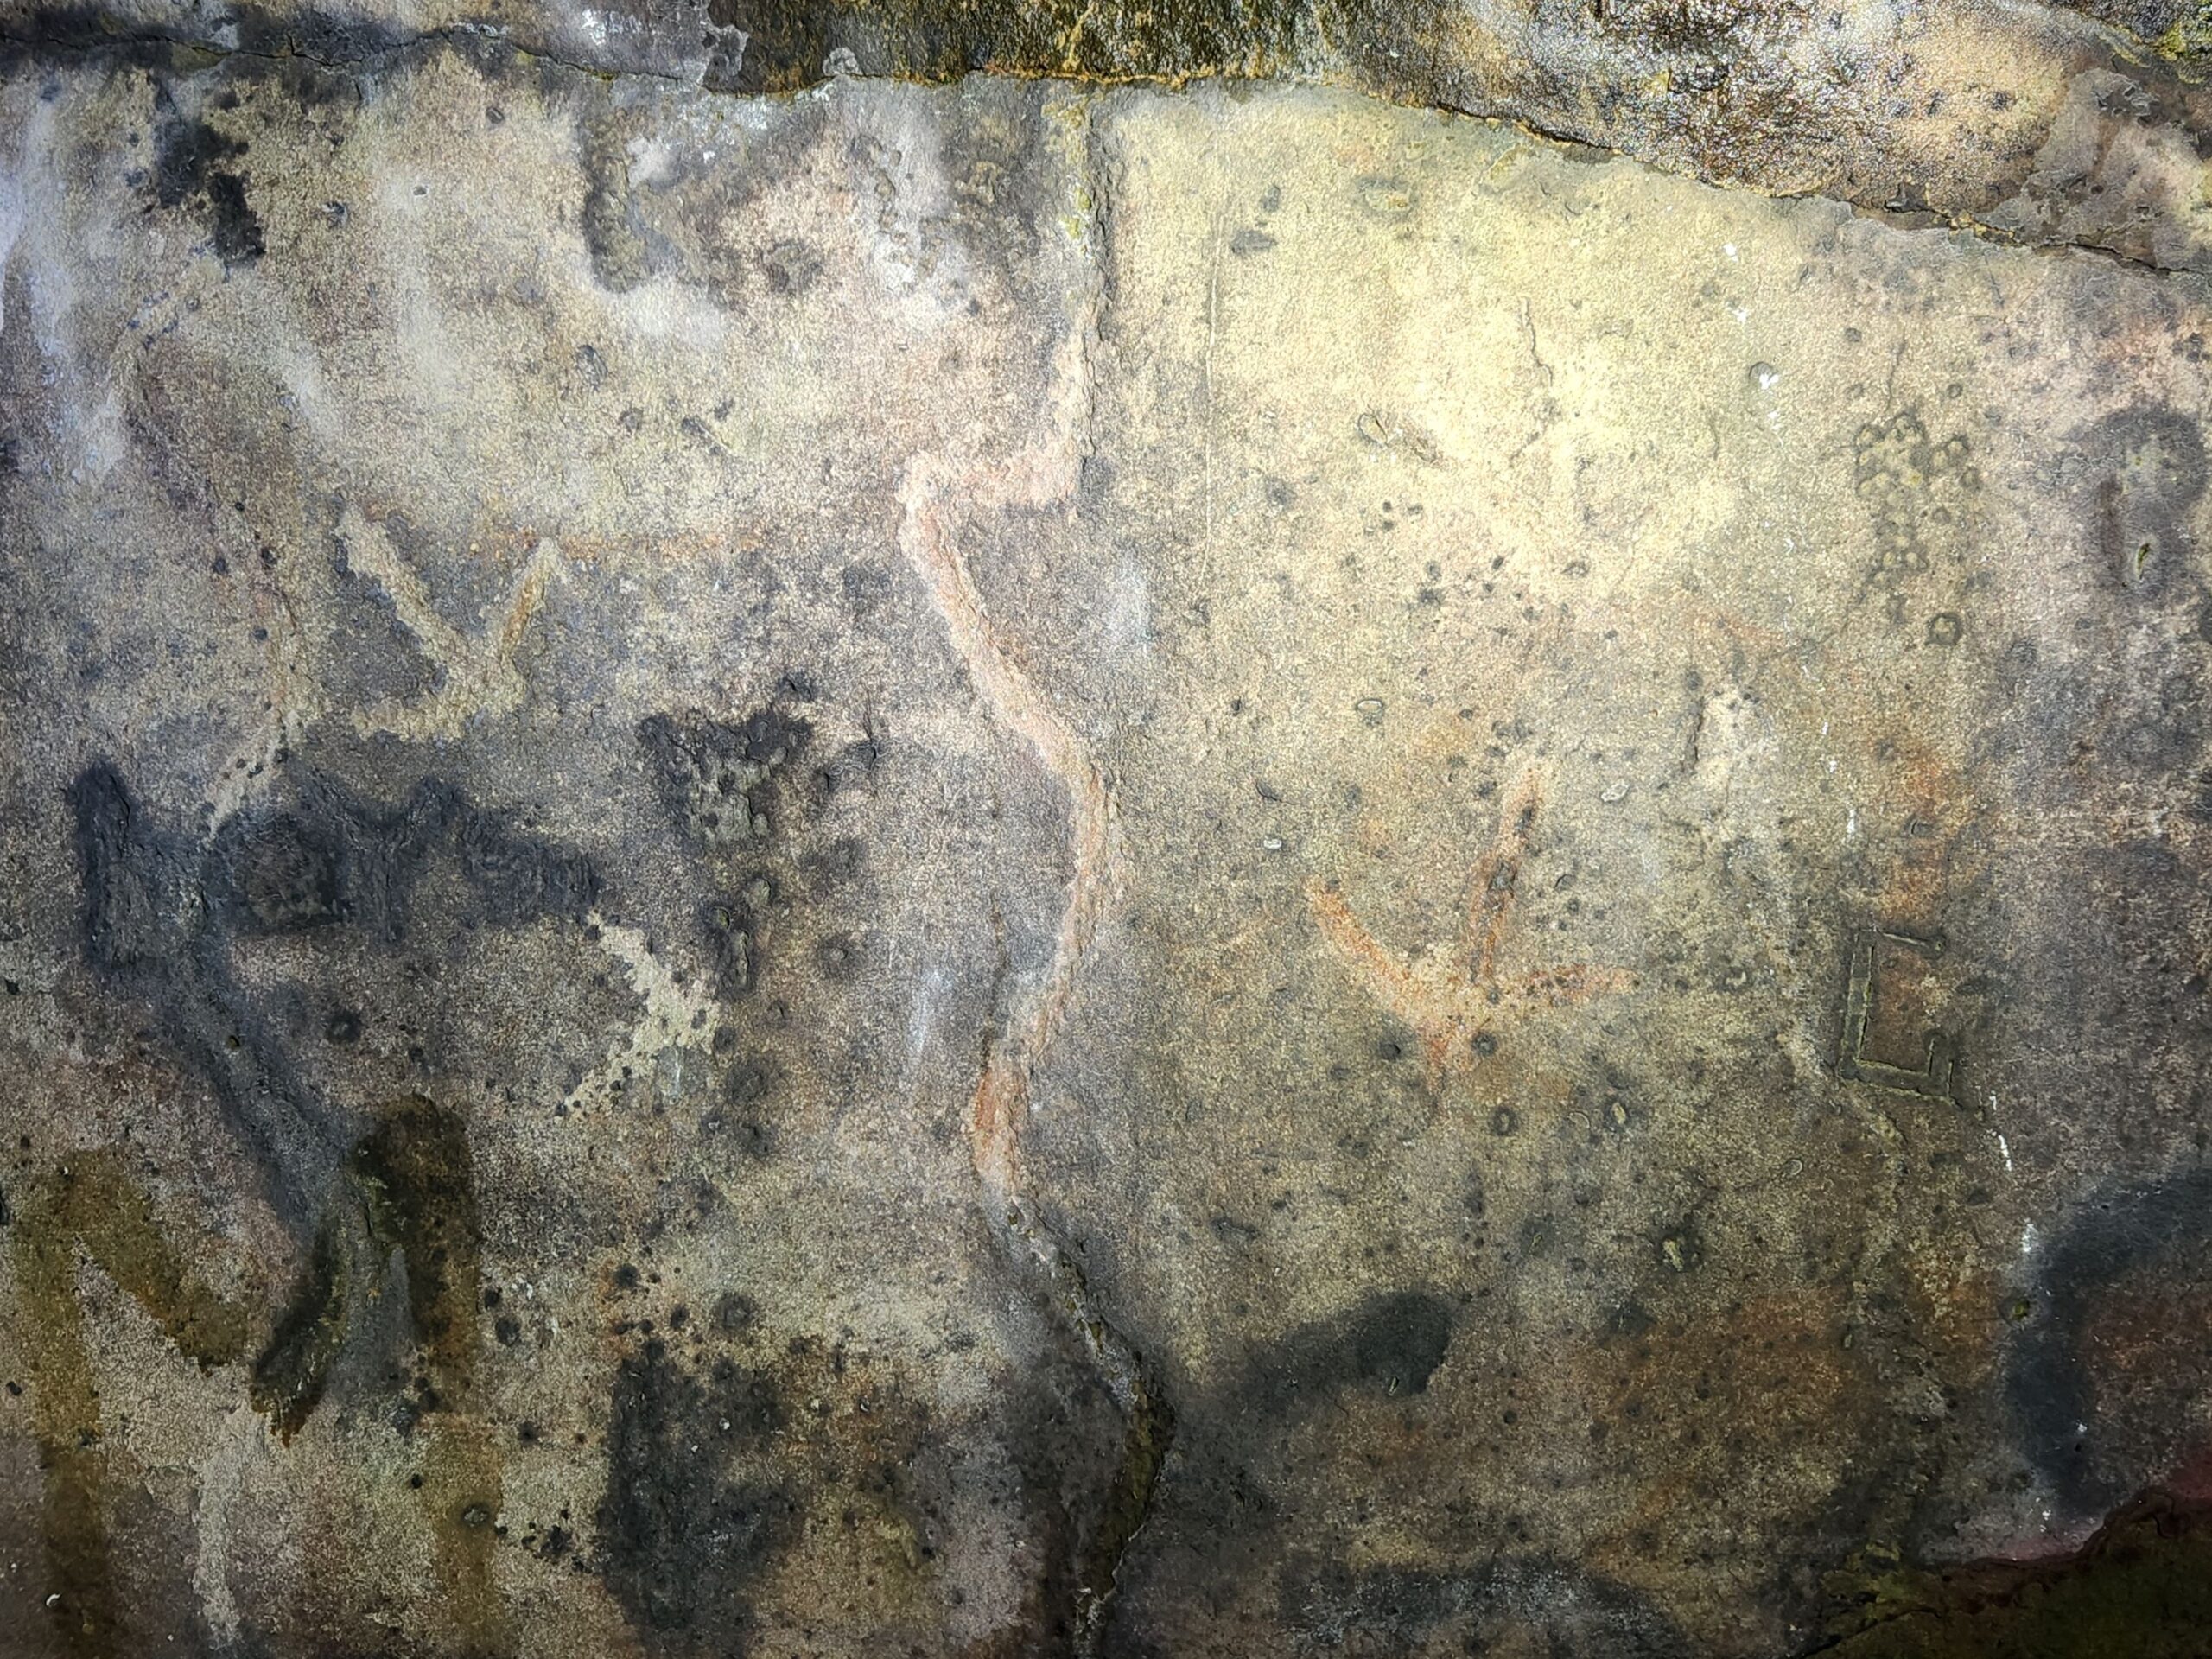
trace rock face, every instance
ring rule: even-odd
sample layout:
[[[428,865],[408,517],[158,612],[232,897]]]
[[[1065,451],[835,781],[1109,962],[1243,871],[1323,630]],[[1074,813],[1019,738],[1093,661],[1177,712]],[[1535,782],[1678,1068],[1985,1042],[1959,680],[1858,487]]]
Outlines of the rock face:
[[[199,50],[347,71],[391,65],[426,40],[517,49],[539,60],[725,92],[784,93],[850,74],[947,82],[976,70],[1112,83],[1269,79],[1351,88],[1396,101],[1500,118],[1713,180],[1791,195],[1812,194],[1959,225],[2021,244],[2094,246],[2165,268],[2212,270],[2212,228],[2202,137],[2212,118],[2202,67],[2212,55],[2212,16],[2198,0],[341,0],[334,6],[109,0],[99,7],[0,0],[0,35],[43,52]]]
[[[435,4],[396,18],[10,12],[0,93],[0,729],[10,807],[0,843],[0,1656],[360,1656],[2198,1653],[2208,1607],[2211,741],[2202,179],[2184,16],[1954,10],[1899,57],[1880,107],[1760,105],[1718,163],[1647,79],[1700,51],[1783,80],[1887,9],[1467,7],[1393,84],[1379,23],[1109,21],[1060,63],[1003,14],[908,8],[483,16]],[[1359,93],[1506,110],[1644,160]],[[1193,86],[951,76],[969,64]]]

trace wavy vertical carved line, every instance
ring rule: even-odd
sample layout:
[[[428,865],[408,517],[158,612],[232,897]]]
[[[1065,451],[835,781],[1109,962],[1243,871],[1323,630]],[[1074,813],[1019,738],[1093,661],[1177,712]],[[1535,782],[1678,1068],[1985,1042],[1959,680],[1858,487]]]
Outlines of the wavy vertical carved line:
[[[993,723],[1025,743],[1065,794],[1071,867],[1051,966],[988,1043],[969,1115],[969,1150],[995,1235],[1088,1352],[1124,1417],[1123,1450],[1091,1537],[1077,1563],[1071,1624],[1078,1655],[1098,1651],[1122,1558],[1149,1510],[1173,1430],[1173,1413],[1137,1351],[1097,1309],[1083,1275],[1058,1236],[1022,1197],[1020,1147],[1037,1070],[1065,1021],[1082,967],[1120,890],[1112,792],[1080,736],[1040,691],[986,607],[959,543],[960,528],[981,513],[1072,506],[1090,445],[1094,397],[1092,360],[1105,299],[1100,236],[1106,213],[1102,184],[1090,158],[1087,105],[1079,145],[1088,207],[1084,251],[1091,276],[1056,356],[1047,429],[1037,441],[1001,461],[942,455],[917,457],[900,480],[899,546],[943,615],[950,641]]]

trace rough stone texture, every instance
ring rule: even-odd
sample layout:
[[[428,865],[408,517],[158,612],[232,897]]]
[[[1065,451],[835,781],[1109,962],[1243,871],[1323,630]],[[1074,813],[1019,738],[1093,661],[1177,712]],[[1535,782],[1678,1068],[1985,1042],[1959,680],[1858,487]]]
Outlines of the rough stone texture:
[[[1696,1654],[2196,1653],[2208,1622],[2207,899],[2206,289],[2196,264],[2201,173],[2133,220],[2035,220],[2054,252],[1810,199],[1734,192],[1501,125],[1305,86],[1115,89],[1002,77],[929,87],[849,76],[793,98],[715,91],[679,13],[630,31],[639,61],[601,62],[541,19],[529,52],[442,13],[279,38],[129,13],[25,24],[0,92],[0,554],[8,798],[0,868],[0,1653],[13,1656]],[[2142,70],[2144,153],[2193,158],[2183,63]],[[1912,158],[1909,137],[1816,112],[1777,133]],[[1710,162],[1615,105],[1601,133],[1688,168]],[[2079,88],[2061,76],[2011,143],[2045,154]],[[2120,38],[2031,11],[2013,44]]]
[[[1110,82],[1271,78],[1351,88],[1402,102],[1503,118],[1713,181],[1929,217],[2024,244],[2093,246],[2164,268],[2212,270],[2212,198],[2202,135],[2212,125],[2212,10],[2197,0],[340,0],[332,6],[115,0],[99,5],[0,0],[0,38],[52,48],[241,53],[376,75],[423,39],[502,46],[591,70],[744,93],[788,92],[843,74],[948,81],[976,69]]]

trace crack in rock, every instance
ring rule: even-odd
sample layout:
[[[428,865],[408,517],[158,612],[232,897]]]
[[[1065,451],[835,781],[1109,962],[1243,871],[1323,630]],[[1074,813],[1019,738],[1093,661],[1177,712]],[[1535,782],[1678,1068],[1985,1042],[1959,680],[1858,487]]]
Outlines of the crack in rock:
[[[1347,0],[1255,10],[1216,0],[1107,17],[1071,3],[1025,10],[912,0],[887,7],[846,0],[745,7],[719,0],[663,18],[544,3],[513,16],[413,29],[377,20],[339,28],[308,14],[238,9],[199,35],[140,15],[126,1],[108,10],[37,8],[0,27],[0,42],[36,53],[114,54],[153,48],[349,73],[385,67],[424,47],[503,54],[610,81],[637,79],[702,95],[798,93],[842,76],[947,83],[974,73],[1179,88],[1205,79],[1325,86],[1455,115],[1503,121],[1537,137],[1766,195],[1834,199],[1860,211],[2015,245],[2097,251],[2153,270],[2212,270],[2212,243],[2198,224],[2206,175],[2197,137],[2212,128],[2212,91],[2199,71],[2204,45],[2179,23],[2155,39],[2072,10],[2034,5],[1921,10],[1896,0],[1863,0],[1817,14],[1803,7],[1730,3],[1675,13],[1608,6],[1561,18],[1535,4],[1502,8],[1484,30],[1445,8],[1399,11]]]

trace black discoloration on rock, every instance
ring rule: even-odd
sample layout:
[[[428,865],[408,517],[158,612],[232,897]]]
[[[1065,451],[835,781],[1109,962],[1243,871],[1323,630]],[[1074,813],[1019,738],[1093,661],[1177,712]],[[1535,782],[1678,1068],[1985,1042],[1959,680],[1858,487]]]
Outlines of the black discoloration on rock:
[[[342,920],[337,849],[321,836],[315,826],[292,813],[279,813],[264,824],[251,826],[240,838],[232,870],[237,912],[257,931],[281,932],[327,925]]]
[[[253,1395],[279,1434],[288,1438],[303,1426],[321,1400],[333,1366],[360,1318],[359,1296],[373,1293],[381,1280],[384,1259],[396,1250],[405,1263],[409,1313],[426,1368],[423,1397],[407,1410],[410,1425],[421,1411],[460,1408],[471,1394],[476,1369],[478,1283],[482,1248],[473,1158],[463,1122],[423,1097],[413,1096],[383,1112],[346,1162],[344,1189],[334,1198],[316,1235],[307,1272],[253,1369]]]
[[[423,1097],[415,1096],[385,1113],[354,1153],[352,1166],[368,1217],[372,1237],[399,1250],[407,1262],[409,1312],[438,1391],[450,1403],[464,1399],[474,1382],[478,1331],[480,1228],[472,1154],[464,1122]]]
[[[684,840],[704,851],[745,850],[765,840],[769,830],[759,791],[774,771],[804,746],[812,729],[805,720],[768,706],[734,725],[695,713],[683,715],[654,715],[641,722],[637,732],[664,808]]]
[[[155,826],[116,767],[100,763],[83,771],[68,789],[84,892],[82,945],[87,961],[128,988],[156,1014],[157,1031],[215,1092],[270,1185],[271,1197],[305,1242],[316,1226],[337,1166],[359,1134],[354,1112],[311,1089],[277,1022],[240,982],[232,958],[235,941],[343,927],[388,948],[408,938],[410,898],[436,855],[451,855],[480,922],[517,926],[550,916],[579,919],[596,899],[599,881],[590,859],[517,830],[506,818],[476,809],[452,785],[426,779],[397,809],[379,809],[327,779],[308,778],[289,804],[252,809],[224,820],[204,845]]]
[[[397,809],[384,810],[324,779],[310,779],[295,807],[272,811],[248,811],[225,821],[213,840],[212,896],[226,922],[240,932],[276,932],[345,923],[390,944],[406,938],[409,899],[434,854],[448,849],[480,909],[478,920],[515,926],[548,917],[582,919],[598,900],[600,881],[592,860],[518,830],[507,817],[475,808],[453,785],[429,778]]]
[[[772,1116],[780,1071],[772,1057],[738,1059],[725,1071],[719,1091],[719,1103],[701,1119],[701,1133],[711,1142],[728,1148],[742,1158],[757,1160],[771,1157],[776,1149],[777,1130]]]
[[[1409,1291],[1374,1295],[1344,1313],[1299,1327],[1249,1363],[1244,1395],[1274,1411],[1293,1410],[1302,1400],[1339,1389],[1371,1389],[1390,1395],[1421,1393],[1446,1356],[1452,1337],[1452,1309],[1445,1299],[1427,1292]]]
[[[342,1115],[312,1096],[283,1044],[235,979],[216,905],[199,901],[209,884],[209,855],[149,822],[118,770],[102,763],[80,773],[68,790],[84,890],[82,949],[92,965],[113,976],[155,1012],[162,1033],[192,1069],[207,1081],[249,1145],[277,1208],[306,1236],[349,1135]],[[283,862],[289,874],[313,873],[314,862],[287,841]],[[295,893],[289,916],[307,899]],[[251,914],[241,897],[238,913]]]
[[[119,771],[103,763],[86,769],[72,785],[67,797],[73,814],[85,896],[83,944],[86,957],[97,967],[110,969],[132,969],[160,958],[164,935],[181,900],[182,855],[148,825]]]
[[[294,56],[322,62],[352,62],[375,59],[404,50],[421,37],[381,18],[310,6],[275,9],[248,5],[225,9],[234,19],[241,48],[274,56]]]
[[[317,1231],[306,1269],[253,1366],[252,1395],[278,1434],[288,1438],[305,1424],[321,1400],[332,1367],[346,1338],[353,1288],[352,1250],[346,1235],[346,1222],[334,1213]]]
[[[2124,588],[2151,596],[2158,595],[2183,565],[2190,542],[2190,515],[2206,490],[2206,451],[2200,426],[2186,416],[2167,408],[2139,407],[2103,417],[2084,435],[2082,448],[2098,473],[2096,538],[2107,567]]]
[[[551,846],[500,816],[463,809],[454,827],[454,843],[461,874],[481,901],[487,919],[502,924],[520,924],[545,917],[581,920],[598,902],[601,880],[592,861],[585,855]]]
[[[580,221],[596,276],[608,289],[620,293],[635,287],[647,274],[647,250],[641,224],[631,199],[626,156],[620,128],[612,116],[602,115],[587,123],[582,138],[582,156],[586,186]]]
[[[2202,1267],[2212,1240],[2212,1172],[2193,1169],[2157,1185],[2111,1192],[2082,1205],[2068,1225],[2044,1247],[2037,1284],[2014,1311],[2021,1325],[2006,1370],[2005,1391],[2026,1456],[2075,1515],[2097,1515],[2164,1474],[2191,1446],[2190,1402],[2201,1389],[2201,1332],[2212,1300],[2212,1281]]]
[[[226,265],[247,264],[259,258],[266,251],[262,223],[247,200],[245,175],[227,164],[247,153],[245,142],[224,135],[202,119],[172,115],[158,130],[153,184],[156,200],[164,208],[191,207],[206,217],[212,249]]]
[[[727,998],[746,990],[752,983],[753,966],[753,918],[750,905],[741,898],[719,901],[703,907],[699,913],[700,930],[706,942],[718,989]]]
[[[617,1379],[609,1440],[607,1491],[596,1515],[604,1577],[635,1629],[660,1651],[735,1654],[745,1650],[751,1585],[789,1541],[797,1506],[786,1490],[734,1476],[728,1465],[734,1454],[759,1446],[780,1422],[780,1408],[766,1380],[727,1359],[717,1361],[703,1379],[691,1374],[655,1338],[623,1363]]]

